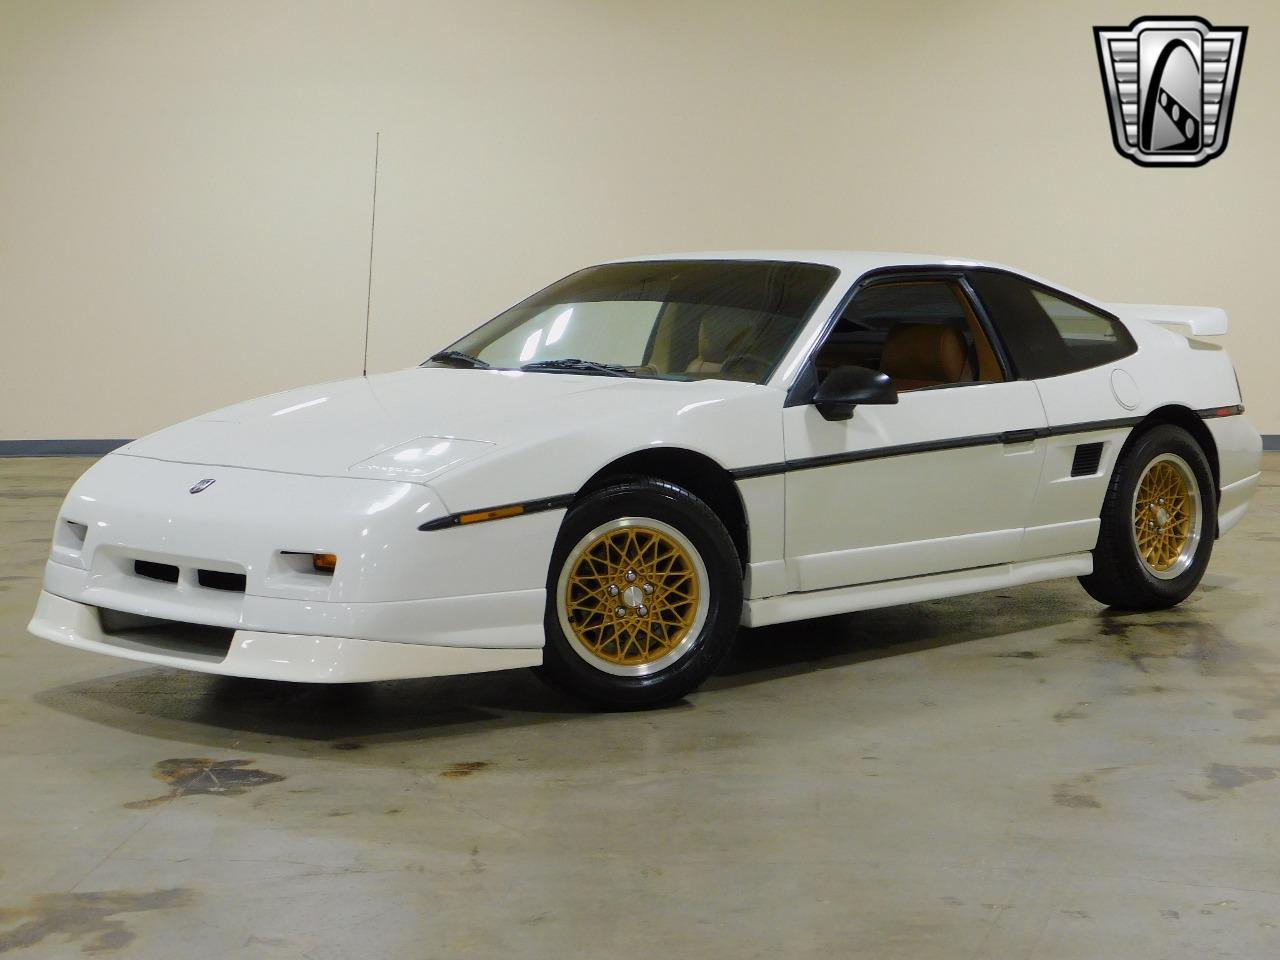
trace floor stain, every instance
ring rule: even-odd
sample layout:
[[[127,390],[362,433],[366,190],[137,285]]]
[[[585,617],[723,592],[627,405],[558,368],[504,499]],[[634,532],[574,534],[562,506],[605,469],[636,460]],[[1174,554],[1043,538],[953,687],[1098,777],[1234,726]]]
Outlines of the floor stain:
[[[239,759],[218,761],[208,758],[177,758],[158,762],[153,768],[153,776],[171,786],[169,793],[153,798],[123,804],[128,809],[147,809],[189,795],[239,796],[250,788],[284,780],[285,776],[249,768],[255,761],[251,759]]]
[[[1103,636],[1112,637],[1122,637],[1126,636],[1131,625],[1120,619],[1110,614],[1103,614],[1101,618],[1101,632]]]
[[[1090,794],[1075,793],[1064,790],[1056,790],[1053,796],[1054,801],[1057,805],[1072,808],[1100,808],[1103,804]]]
[[[115,890],[84,893],[44,894],[32,896],[25,907],[0,908],[0,925],[19,924],[0,933],[0,954],[33,946],[53,936],[59,936],[69,942],[80,942],[82,952],[96,954],[119,950],[131,944],[137,936],[117,915],[144,912],[185,906],[194,900],[193,890],[182,888],[148,891]]]
[[[1149,673],[1153,662],[1175,660],[1191,663],[1200,674],[1207,676],[1253,675],[1258,665],[1244,649],[1227,638],[1215,625],[1189,610],[1179,608],[1155,614],[1102,614],[1099,633],[1112,642],[1101,645],[1106,655],[1123,659],[1142,673]]]
[[[439,774],[443,777],[450,778],[464,778],[491,766],[490,762],[480,761],[470,761],[453,763],[446,769]]]
[[[1134,696],[1150,694],[1161,694],[1169,692],[1173,689],[1167,686],[1158,684],[1152,684],[1140,686],[1127,686],[1119,688],[1119,693],[1126,696]]]
[[[996,658],[1033,659],[1042,658],[1043,654],[1028,650],[1024,650],[1014,652],[1000,653],[993,655]]]
[[[1233,710],[1233,716],[1238,719],[1249,721],[1265,720],[1280,708],[1280,695],[1276,692],[1274,680],[1262,673],[1257,673],[1252,679],[1256,681],[1253,685],[1232,690],[1231,694],[1250,705]]]
[[[332,744],[332,748],[336,750],[347,751],[351,751],[363,749],[365,745],[361,743],[348,741],[337,742]]]
[[[1271,745],[1280,746],[1280,735],[1269,735],[1265,736],[1251,736],[1247,738],[1247,742],[1255,744]]]
[[[1246,766],[1226,765],[1214,763],[1204,769],[1212,790],[1227,791],[1253,783],[1274,780],[1280,773],[1280,768],[1267,766]]]
[[[1092,809],[1101,808],[1102,804],[1092,792],[1098,779],[1095,774],[1108,774],[1123,767],[1099,768],[1095,773],[1083,773],[1069,780],[1060,782],[1054,786],[1052,796],[1053,802],[1060,806],[1081,809]]]
[[[1081,701],[1076,703],[1073,707],[1058,711],[1053,716],[1054,721],[1061,723],[1071,720],[1084,719],[1088,716],[1087,709],[1091,703],[1087,701]]]

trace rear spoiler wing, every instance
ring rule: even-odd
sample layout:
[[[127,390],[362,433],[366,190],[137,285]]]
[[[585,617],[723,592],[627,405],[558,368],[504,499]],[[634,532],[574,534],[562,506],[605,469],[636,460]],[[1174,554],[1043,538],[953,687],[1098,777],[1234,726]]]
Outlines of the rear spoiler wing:
[[[1167,327],[1188,336],[1218,336],[1226,334],[1228,329],[1228,318],[1225,309],[1213,307],[1116,303],[1108,305],[1112,311],[1123,318],[1136,318]]]

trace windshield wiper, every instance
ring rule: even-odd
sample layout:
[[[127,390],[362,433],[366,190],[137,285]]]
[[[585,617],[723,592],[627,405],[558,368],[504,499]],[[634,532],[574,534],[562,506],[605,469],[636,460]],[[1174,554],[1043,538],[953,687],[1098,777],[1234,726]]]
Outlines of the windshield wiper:
[[[520,369],[524,371],[563,371],[567,372],[627,377],[633,377],[637,375],[625,366],[575,358],[558,359],[537,361],[523,365]]]
[[[451,364],[473,368],[488,368],[491,364],[458,350],[449,349],[438,352],[430,357],[428,362],[437,362]]]

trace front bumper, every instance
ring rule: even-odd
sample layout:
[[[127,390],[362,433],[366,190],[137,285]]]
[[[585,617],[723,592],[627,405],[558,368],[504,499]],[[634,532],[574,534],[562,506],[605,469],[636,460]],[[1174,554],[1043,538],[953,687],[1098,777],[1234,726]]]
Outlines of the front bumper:
[[[223,675],[313,683],[342,683],[474,673],[540,665],[542,658],[541,648],[485,648],[366,640],[336,636],[317,636],[238,629],[231,632],[229,646],[185,642],[176,634],[167,636],[163,630],[110,633],[105,630],[97,608],[42,591],[29,631],[38,637],[81,649],[152,664]],[[451,599],[472,601],[476,614],[483,613],[486,597]]]
[[[262,596],[204,589],[186,582],[170,584],[123,576],[95,576],[52,560],[46,564],[43,588],[49,594],[87,607],[185,623],[264,633],[357,638],[397,643],[486,648],[540,648],[544,641],[545,588],[541,588],[422,599],[373,602],[345,602]]]
[[[68,645],[155,664],[215,673],[310,682],[340,682],[463,673],[537,664],[541,659],[547,562],[560,520],[550,512],[465,529],[419,532],[420,522],[447,512],[437,493],[425,485],[379,480],[301,476],[238,468],[187,465],[112,454],[87,471],[69,492],[57,519],[40,602],[30,628],[35,635]],[[339,556],[335,573],[322,575],[294,559],[316,551]],[[193,496],[193,478],[215,481]]]

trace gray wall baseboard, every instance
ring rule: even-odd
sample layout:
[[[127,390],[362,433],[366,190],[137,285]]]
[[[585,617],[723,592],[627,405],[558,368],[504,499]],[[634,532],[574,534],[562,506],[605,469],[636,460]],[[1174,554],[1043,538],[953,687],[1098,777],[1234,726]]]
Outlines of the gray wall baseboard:
[[[0,457],[49,457],[72,456],[100,456],[110,452],[131,441],[126,439],[32,439],[30,440],[0,440]]]
[[[1264,451],[1273,452],[1280,452],[1280,434],[1262,434]]]

